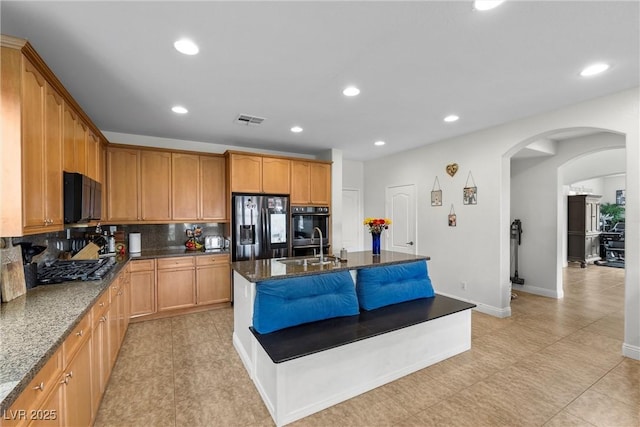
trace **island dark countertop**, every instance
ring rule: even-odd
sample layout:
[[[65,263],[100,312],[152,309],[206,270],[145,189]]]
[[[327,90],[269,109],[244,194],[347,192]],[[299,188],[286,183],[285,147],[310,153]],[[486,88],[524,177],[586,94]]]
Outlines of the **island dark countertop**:
[[[232,269],[241,275],[250,282],[258,282],[274,278],[278,278],[320,274],[344,270],[354,270],[374,266],[389,265],[405,263],[420,260],[429,260],[429,256],[407,254],[398,252],[382,251],[380,256],[373,256],[371,251],[349,253],[345,262],[332,262],[323,266],[308,264],[306,266],[294,263],[284,263],[276,259],[269,259],[250,261],[238,261],[231,264]],[[299,259],[310,258],[312,257],[299,257],[295,258],[286,258],[285,261]]]

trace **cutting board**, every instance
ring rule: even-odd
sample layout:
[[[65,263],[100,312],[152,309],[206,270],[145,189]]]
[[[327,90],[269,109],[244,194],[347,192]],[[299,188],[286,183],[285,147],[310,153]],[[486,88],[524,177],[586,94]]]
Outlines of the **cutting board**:
[[[0,289],[2,302],[8,302],[26,293],[26,287],[22,257],[22,252],[20,247],[13,246],[0,250]]]
[[[72,259],[80,260],[93,259],[99,259],[99,253],[100,247],[90,241],[85,247],[80,250],[77,254],[72,257]]]

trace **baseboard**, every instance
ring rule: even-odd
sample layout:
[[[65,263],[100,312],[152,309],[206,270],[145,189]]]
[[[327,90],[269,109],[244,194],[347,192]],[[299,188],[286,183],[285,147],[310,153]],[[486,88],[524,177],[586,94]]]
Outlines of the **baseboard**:
[[[559,292],[556,290],[550,290],[550,289],[527,285],[522,285],[512,284],[512,291],[519,291],[533,294],[552,298],[557,299],[561,299],[564,297],[564,293],[561,289]]]
[[[437,294],[445,296],[467,302],[477,306],[473,309],[486,314],[500,318],[505,318],[511,316],[511,307],[501,308],[492,306],[469,299],[466,299],[458,295],[454,295],[441,292],[437,292]]]
[[[622,348],[622,352],[623,356],[637,360],[640,360],[640,346],[634,346],[629,344],[623,343]]]

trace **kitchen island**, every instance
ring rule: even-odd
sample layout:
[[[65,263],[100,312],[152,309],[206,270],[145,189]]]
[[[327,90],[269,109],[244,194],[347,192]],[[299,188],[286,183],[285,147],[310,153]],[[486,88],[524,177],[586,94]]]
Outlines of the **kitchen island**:
[[[234,272],[234,321],[233,344],[276,424],[287,424],[469,349],[471,344],[471,304],[431,293],[430,297],[419,293],[400,301],[392,300],[408,286],[422,287],[426,281],[431,286],[426,267],[428,257],[384,251],[376,258],[369,252],[350,253],[345,263],[330,258],[326,263],[294,258],[235,262],[231,265]],[[335,315],[320,316],[319,320],[282,323],[279,318],[289,319],[297,301],[301,301],[301,318],[317,307],[322,310],[326,300],[318,300],[318,294],[325,293],[331,278],[348,282],[352,289],[357,283],[358,291],[345,296],[344,287],[335,295],[329,295],[330,303],[356,299],[355,313],[347,311],[324,311]],[[388,281],[390,301],[367,309],[361,289],[365,275],[381,282]],[[281,297],[282,307],[264,304],[265,298]],[[409,271],[422,268],[426,279],[414,279]],[[264,322],[265,316],[274,318],[275,322]]]

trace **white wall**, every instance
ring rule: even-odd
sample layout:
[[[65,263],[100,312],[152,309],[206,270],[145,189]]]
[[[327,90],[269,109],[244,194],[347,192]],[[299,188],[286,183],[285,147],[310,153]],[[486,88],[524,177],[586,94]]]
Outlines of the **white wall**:
[[[617,176],[605,177],[603,180],[602,203],[607,203],[616,204],[616,190],[625,190],[626,186],[626,175],[619,175]]]
[[[538,115],[365,163],[365,215],[373,215],[384,212],[384,188],[389,185],[412,184],[417,185],[419,226],[417,231],[421,254],[431,255],[430,272],[437,291],[475,301],[481,310],[500,316],[510,316],[509,246],[509,225],[511,221],[511,193],[510,158],[515,153],[532,142],[564,129],[595,128],[625,134],[627,181],[627,258],[640,260],[640,195],[639,90],[634,89]],[[534,207],[541,211],[540,215],[557,219],[543,227],[538,232],[546,234],[551,251],[540,254],[544,259],[537,269],[551,271],[552,282],[556,283],[562,267],[560,254],[562,245],[556,241],[563,218],[558,208],[563,200],[562,186],[556,173],[541,178],[530,195],[544,203]],[[625,353],[640,358],[640,262],[629,262],[626,269],[625,324]],[[462,191],[469,169],[473,172],[478,189],[478,205],[462,206]],[[439,176],[443,194],[443,206],[436,208],[430,206],[428,197],[435,175]],[[458,227],[448,227],[445,220],[452,202],[458,216]],[[445,174],[445,165],[456,161],[460,167],[459,173],[452,178]],[[468,281],[467,291],[462,291],[459,282]]]

